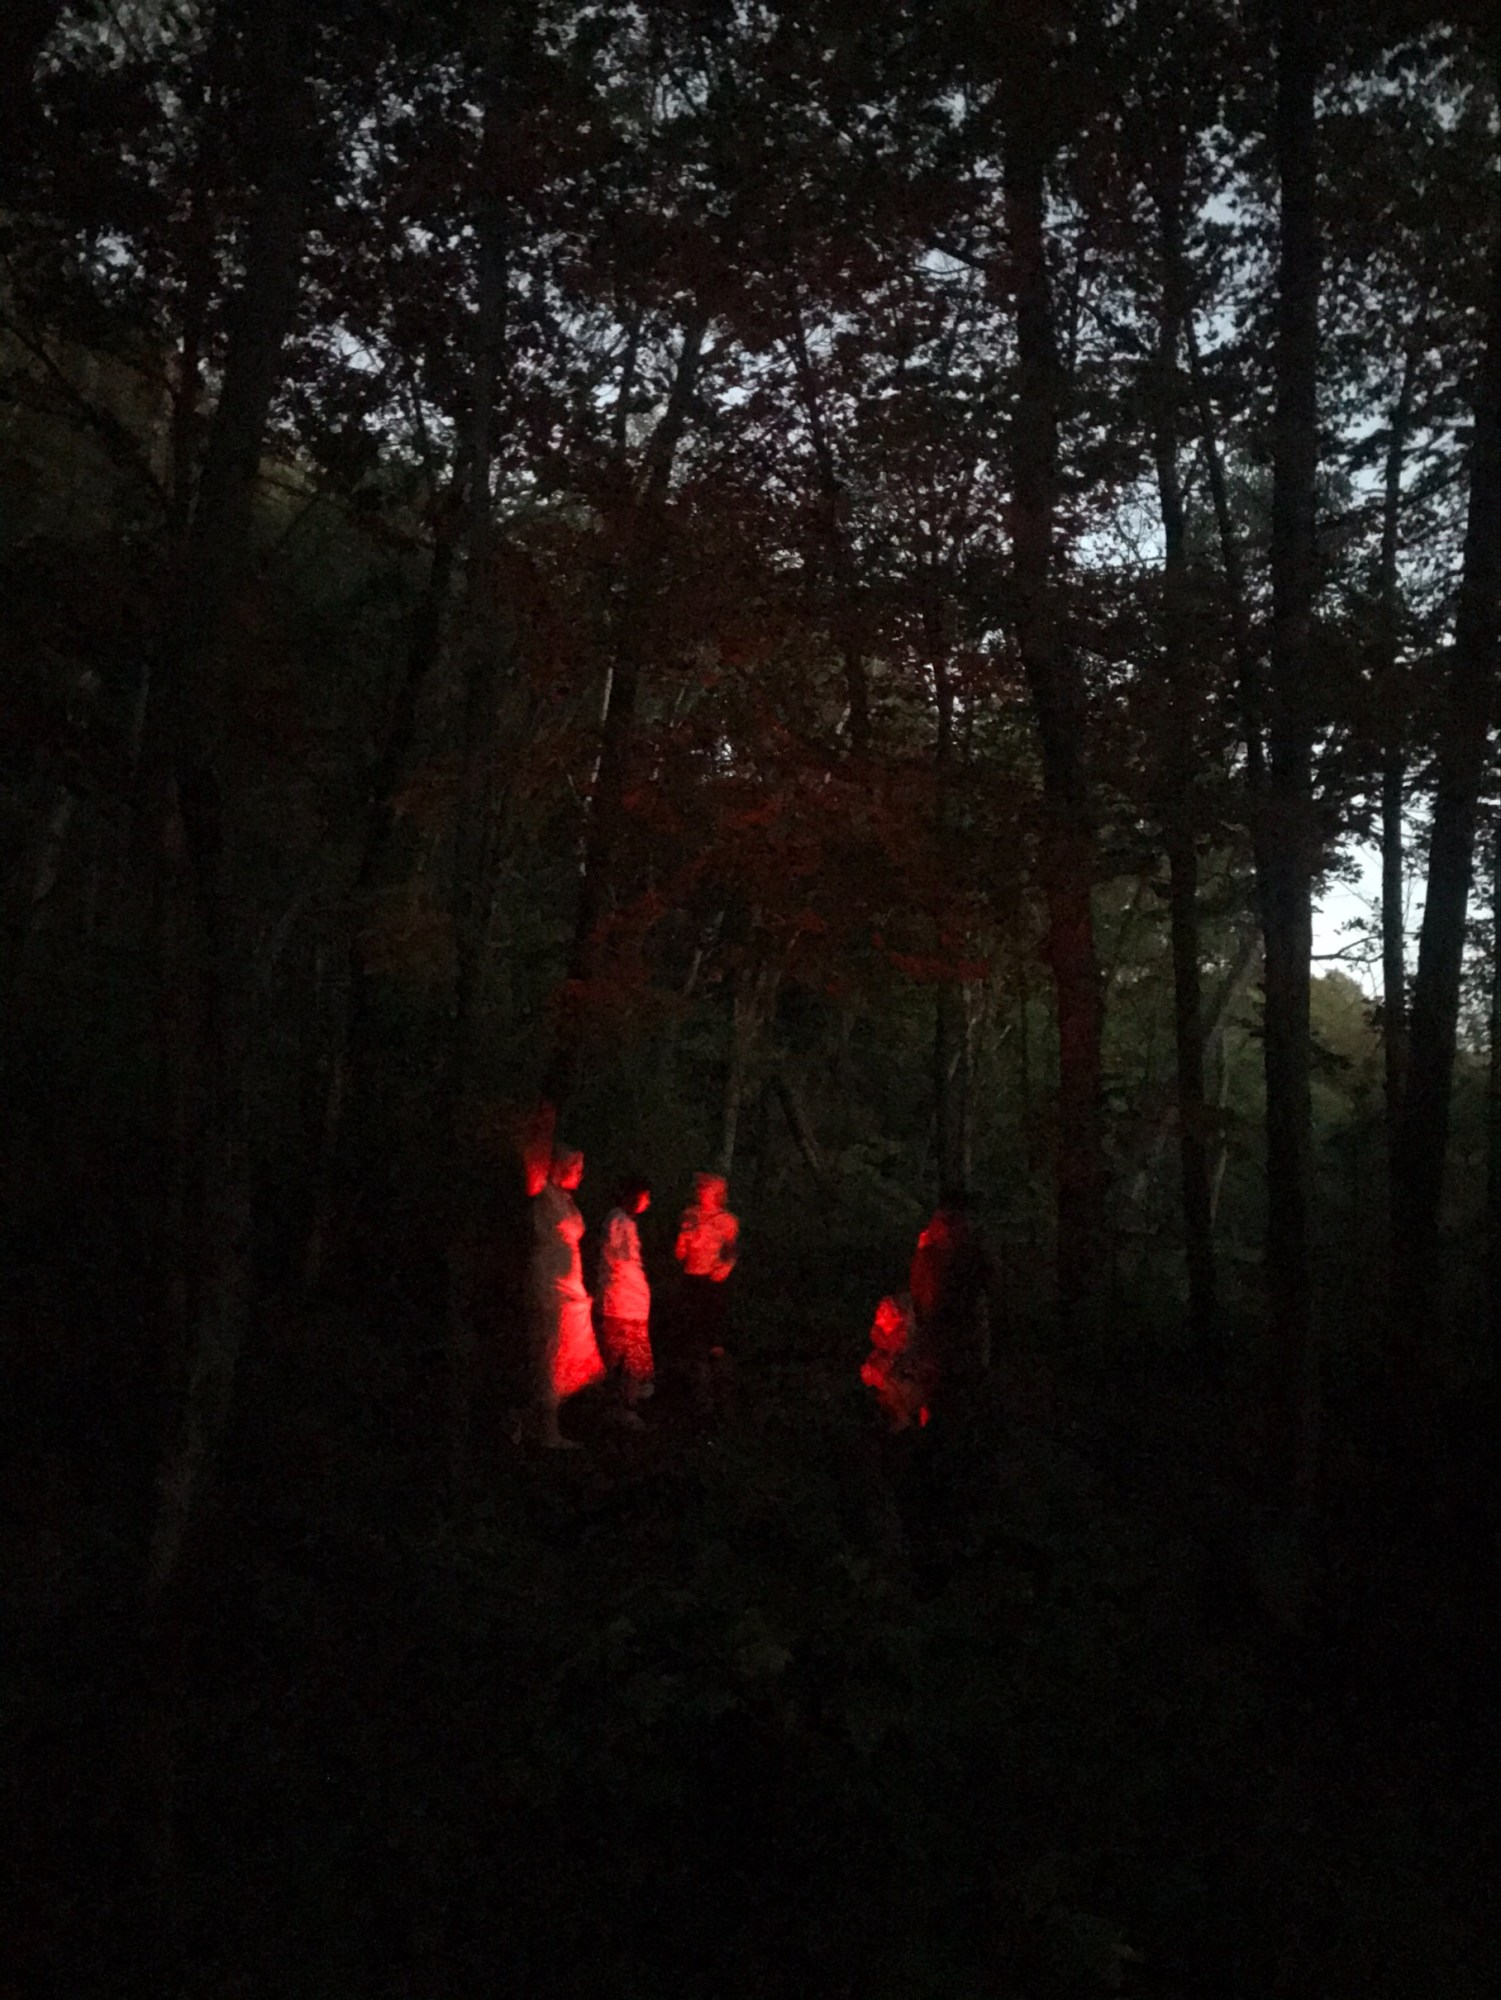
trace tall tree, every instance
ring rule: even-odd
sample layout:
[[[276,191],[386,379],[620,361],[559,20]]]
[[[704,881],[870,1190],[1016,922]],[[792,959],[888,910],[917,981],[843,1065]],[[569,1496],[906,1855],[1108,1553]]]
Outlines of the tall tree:
[[[1317,386],[1320,262],[1316,207],[1316,95],[1320,63],[1318,9],[1306,0],[1280,0],[1276,13],[1276,90],[1273,146],[1279,194],[1271,558],[1272,620],[1267,700],[1267,772],[1258,833],[1265,957],[1264,1055],[1267,1103],[1267,1270],[1275,1375],[1272,1387],[1274,1471],[1284,1490],[1305,1501],[1312,1494],[1317,1450],[1311,1231],[1309,993],[1312,945],[1312,881],[1319,848],[1313,805],[1313,617],[1316,586],[1315,487],[1319,456]]]
[[[148,742],[161,844],[161,976],[169,1038],[164,1058],[173,1102],[168,1143],[189,1153],[179,1164],[191,1305],[179,1431],[167,1454],[149,1560],[148,1592],[159,1600],[171,1584],[225,1418],[250,1311],[251,1176],[242,1114],[248,1042],[246,939],[239,935],[226,875],[226,728],[218,663],[246,560],[262,447],[296,302],[314,155],[313,42],[317,28],[291,0],[272,0],[241,25],[255,35],[255,122],[263,174],[244,249],[244,276],[233,304],[221,389],[208,430],[195,504],[183,543],[157,667]]]
[[[1064,635],[1059,611],[1057,567],[1058,454],[1062,369],[1048,265],[1046,215],[1048,170],[1056,147],[1061,58],[1054,48],[1050,9],[1030,2],[1018,14],[1003,79],[1003,196],[1016,321],[1016,381],[1010,441],[1012,488],[1012,569],[1016,640],[1036,719],[1042,761],[1044,817],[1038,860],[1048,924],[1045,947],[1056,995],[1059,1053],[1057,1262],[1060,1317],[1066,1331],[1079,1331],[1098,1305],[1101,1279],[1102,1160],[1100,1118],[1102,1002],[1092,903],[1096,857],[1086,764],[1084,687],[1080,662]]]
[[[1399,1122],[1394,1176],[1398,1186],[1393,1364],[1399,1407],[1426,1376],[1424,1351],[1434,1305],[1440,1253],[1440,1203],[1445,1167],[1467,913],[1473,870],[1478,806],[1491,727],[1495,719],[1501,622],[1501,232],[1498,228],[1486,306],[1486,331],[1476,367],[1467,518],[1457,610],[1443,697],[1424,912],[1411,1006],[1408,1069]]]
[[[576,1085],[582,1065],[592,988],[602,968],[603,935],[626,816],[625,797],[641,688],[658,619],[661,582],[669,533],[668,501],[675,461],[687,426],[701,370],[709,314],[695,305],[685,317],[666,402],[636,470],[622,460],[611,529],[621,549],[621,575],[611,619],[612,644],[598,755],[588,807],[583,859],[562,1003],[542,1090],[543,1099],[561,1106]]]
[[[1180,467],[1179,412],[1182,400],[1179,360],[1184,334],[1185,301],[1181,290],[1185,146],[1181,125],[1175,119],[1161,154],[1155,190],[1164,248],[1161,319],[1152,370],[1152,434],[1163,535],[1163,664],[1167,690],[1166,742],[1161,758],[1161,817],[1169,871],[1170,944],[1173,972],[1180,1180],[1191,1336],[1198,1352],[1206,1357],[1215,1352],[1218,1313],[1205,1087],[1195,780],[1199,701],[1192,653],[1186,515]]]

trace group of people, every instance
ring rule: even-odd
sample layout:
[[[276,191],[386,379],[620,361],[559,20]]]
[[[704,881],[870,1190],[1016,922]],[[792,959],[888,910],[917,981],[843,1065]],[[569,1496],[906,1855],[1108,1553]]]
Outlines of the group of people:
[[[585,1284],[582,1248],[586,1225],[574,1197],[583,1177],[584,1156],[574,1149],[554,1150],[545,1180],[532,1199],[532,1232],[527,1305],[533,1412],[538,1441],[553,1449],[572,1445],[559,1428],[559,1409],[570,1397],[598,1382],[606,1383],[615,1419],[634,1428],[643,1424],[639,1408],[655,1391],[657,1370],[652,1335],[652,1292],[643,1261],[638,1223],[651,1205],[652,1189],[645,1179],[633,1176],[621,1184],[600,1233],[595,1296]],[[726,1178],[714,1173],[699,1173],[679,1227],[674,1250],[682,1275],[672,1320],[671,1357],[699,1412],[711,1413],[724,1395],[727,1282],[736,1265],[739,1221],[729,1210]]]
[[[587,1226],[574,1197],[583,1177],[584,1156],[576,1150],[558,1149],[533,1200],[527,1311],[535,1435],[545,1447],[568,1448],[558,1415],[566,1400],[597,1383],[604,1383],[616,1421],[640,1428],[640,1407],[657,1387],[650,1289],[637,1225],[653,1201],[650,1183],[636,1176],[622,1182],[600,1232],[595,1294],[585,1284],[582,1249]],[[926,1427],[936,1406],[963,1393],[990,1366],[992,1325],[1005,1308],[999,1270],[962,1190],[949,1190],[917,1239],[906,1290],[881,1298],[871,1331],[871,1352],[859,1372],[892,1431]],[[726,1383],[727,1281],[736,1267],[740,1233],[722,1174],[696,1174],[692,1198],[683,1211],[674,1245],[681,1276],[670,1320],[671,1364],[700,1415],[722,1410]]]

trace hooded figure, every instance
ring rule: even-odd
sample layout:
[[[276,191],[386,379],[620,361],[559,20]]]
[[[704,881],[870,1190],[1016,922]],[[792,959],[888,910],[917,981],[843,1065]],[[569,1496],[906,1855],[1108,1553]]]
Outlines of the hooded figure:
[[[583,1153],[562,1149],[553,1155],[548,1181],[532,1202],[533,1247],[529,1275],[529,1317],[533,1354],[535,1394],[545,1444],[556,1447],[565,1443],[558,1429],[557,1412],[562,1401],[601,1377],[604,1371],[594,1335],[590,1297],[583,1280],[579,1246],[586,1226],[572,1195],[583,1177]]]

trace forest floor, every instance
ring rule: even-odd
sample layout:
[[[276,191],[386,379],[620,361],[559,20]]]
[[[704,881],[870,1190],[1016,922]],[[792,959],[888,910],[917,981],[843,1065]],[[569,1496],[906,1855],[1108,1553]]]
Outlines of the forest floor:
[[[849,1995],[854,2000],[1149,1994],[1184,2000],[1478,2000],[1495,1989],[1494,1636],[1485,1590],[1495,1535],[1415,1538],[1352,1502],[1311,1542],[1245,1496],[1216,1399],[1174,1375],[1101,1376],[1036,1423],[1006,1397],[916,1441],[881,1438],[850,1367],[746,1355],[732,1418],[704,1431],[665,1400],[642,1433],[574,1412],[586,1450],[552,1455],[509,1446],[498,1412],[482,1413],[459,1498],[441,1476],[436,1362],[404,1363],[359,1322],[334,1318],[287,1327],[245,1371],[236,1431],[170,1654],[143,1665],[132,1595],[141,1508],[119,1452],[68,1453],[45,1424],[28,1430],[2,1574],[15,1641],[5,1715],[23,1896],[9,1994],[179,1993],[194,2000],[430,2000],[502,1990],[541,1996]]]

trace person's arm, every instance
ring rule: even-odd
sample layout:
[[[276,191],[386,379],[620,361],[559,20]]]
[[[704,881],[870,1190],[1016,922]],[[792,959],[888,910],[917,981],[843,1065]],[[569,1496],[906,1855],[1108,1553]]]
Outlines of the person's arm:
[[[606,1219],[600,1245],[598,1264],[598,1286],[602,1296],[605,1292],[623,1260],[622,1251],[621,1231],[624,1218],[616,1211],[612,1211]]]
[[[728,1226],[721,1235],[716,1265],[715,1276],[721,1282],[728,1278],[738,1260],[739,1234],[739,1219],[727,1214],[725,1219]]]
[[[675,1256],[680,1263],[685,1262],[694,1233],[695,1211],[690,1208],[682,1216],[675,1246]]]

